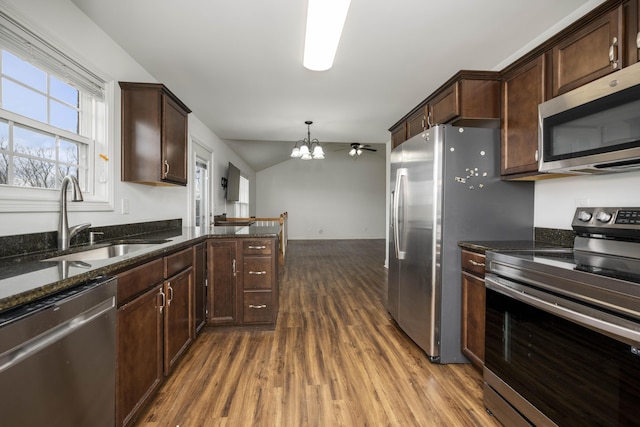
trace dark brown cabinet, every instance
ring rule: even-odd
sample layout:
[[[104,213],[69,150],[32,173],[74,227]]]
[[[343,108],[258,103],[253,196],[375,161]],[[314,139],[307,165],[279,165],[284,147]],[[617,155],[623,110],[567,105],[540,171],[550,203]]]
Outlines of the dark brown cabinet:
[[[277,284],[278,276],[277,248],[278,240],[274,239],[245,239],[242,246],[243,250],[243,311],[242,320],[244,324],[265,323],[275,323],[278,310],[278,288]]]
[[[484,364],[485,324],[485,314],[486,292],[484,279],[485,263],[485,254],[474,252],[462,249],[462,256],[462,353],[467,356],[474,366],[482,370]]]
[[[153,185],[168,185],[172,184],[187,185],[187,116],[192,111],[162,84],[120,82],[122,103],[122,180]]]
[[[150,401],[163,379],[163,374],[168,375],[175,364],[194,338],[193,317],[193,249],[189,248],[126,271],[118,275],[118,289],[116,389],[116,420],[118,426],[129,425],[146,403]]]
[[[499,127],[500,119],[500,74],[496,72],[470,71],[460,71],[436,92],[428,102],[430,110],[430,124],[450,124],[458,126]]]
[[[640,61],[640,9],[638,0],[631,0],[623,3],[623,14],[625,18],[625,37],[626,53],[625,66],[631,65]]]
[[[163,287],[162,258],[118,275],[117,351],[116,394],[116,426],[128,425],[137,413],[151,398],[163,380],[163,320],[161,292]]]
[[[407,139],[406,128],[406,122],[401,122],[391,129],[391,139],[392,149],[396,147],[402,143]]]
[[[237,295],[238,291],[238,260],[239,262],[238,240],[218,239],[210,239],[207,245],[208,267],[208,306],[207,323],[212,325],[227,324],[235,324],[238,319]]]
[[[166,279],[164,283],[164,294],[166,302],[164,306],[164,372],[167,376],[173,367],[195,337],[195,331],[193,327],[194,297],[193,262],[193,248],[188,248],[164,258],[164,270]]]
[[[208,305],[207,324],[215,325],[275,324],[278,310],[278,238],[262,238],[210,239],[207,248],[209,281],[208,286]]]
[[[194,268],[194,292],[195,296],[194,307],[194,320],[195,334],[206,324],[206,287],[207,283],[206,270],[207,261],[206,256],[206,243],[203,242],[194,246],[193,250]]]
[[[501,161],[501,175],[508,179],[509,175],[522,174],[535,174],[538,170],[537,152],[538,148],[538,105],[546,100],[547,84],[545,74],[546,55],[542,54],[536,58],[508,72],[503,76],[502,91]]]
[[[581,28],[558,41],[552,49],[552,96],[556,96],[569,91],[615,71],[621,68],[625,41],[621,23],[623,19],[622,14],[624,7],[620,6],[596,18]]]
[[[422,106],[407,119],[407,140],[414,136],[419,134],[428,127],[428,122],[429,106]]]

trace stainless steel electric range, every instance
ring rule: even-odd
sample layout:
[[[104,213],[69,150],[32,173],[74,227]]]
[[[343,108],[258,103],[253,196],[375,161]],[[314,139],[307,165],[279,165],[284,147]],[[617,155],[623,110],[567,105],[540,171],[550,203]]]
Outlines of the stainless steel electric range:
[[[640,208],[577,208],[571,225],[577,234],[573,249],[552,249],[506,252],[488,252],[486,281],[487,295],[484,389],[485,406],[506,426],[640,426]]]

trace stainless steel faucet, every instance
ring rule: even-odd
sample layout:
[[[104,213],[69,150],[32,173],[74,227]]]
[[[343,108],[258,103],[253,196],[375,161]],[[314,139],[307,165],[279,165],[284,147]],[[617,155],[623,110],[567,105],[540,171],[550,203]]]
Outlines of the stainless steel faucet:
[[[58,248],[61,250],[65,250],[69,248],[71,238],[82,230],[91,226],[90,222],[70,227],[68,226],[67,207],[67,188],[70,182],[73,186],[73,196],[72,201],[75,202],[83,201],[82,193],[77,178],[71,175],[68,175],[63,178],[61,186],[61,196],[60,200],[61,206],[58,231]]]

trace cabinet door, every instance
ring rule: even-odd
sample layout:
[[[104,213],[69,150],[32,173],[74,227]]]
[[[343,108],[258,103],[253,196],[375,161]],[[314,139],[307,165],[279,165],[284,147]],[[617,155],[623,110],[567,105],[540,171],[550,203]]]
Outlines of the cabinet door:
[[[407,123],[407,139],[409,139],[416,135],[420,134],[427,126],[427,119],[428,107],[421,107],[418,111],[408,118]]]
[[[501,175],[505,175],[532,172],[537,172],[538,168],[537,156],[538,144],[538,105],[545,100],[545,56],[541,55],[535,59],[512,71],[504,78],[503,83],[501,158]]]
[[[406,140],[406,122],[403,122],[391,130],[391,136],[392,148],[395,148]]]
[[[117,362],[116,385],[116,426],[128,425],[134,418],[137,412],[151,398],[163,379],[163,354],[162,349],[163,327],[160,297],[161,285],[158,285],[118,309],[117,318]]]
[[[238,242],[235,240],[223,240],[213,239],[208,242],[207,250],[208,264],[208,304],[207,323],[212,324],[233,324],[237,322],[237,317],[238,309],[237,304],[238,264]]]
[[[620,68],[624,41],[621,22],[622,5],[590,23],[586,26],[560,41],[553,49],[553,73],[552,96],[556,96],[571,90],[612,72]]]
[[[192,302],[193,292],[193,267],[189,268],[164,282],[166,300],[166,304],[164,312],[164,372],[167,376],[172,368],[191,342],[193,335],[193,306]]]
[[[623,8],[624,8],[625,26],[626,35],[625,39],[626,53],[626,58],[624,66],[632,65],[635,63],[640,62],[640,9],[638,0],[631,0],[624,3]]]
[[[463,271],[462,279],[462,351],[471,361],[477,367],[482,368],[484,364],[485,322],[485,311],[486,293],[484,280]]]
[[[194,317],[196,332],[200,330],[204,325],[206,321],[206,243],[202,243],[194,246],[194,292],[195,296],[194,309],[195,312]]]
[[[431,108],[431,116],[434,124],[445,124],[452,120],[460,114],[459,95],[459,82],[455,82],[448,87],[440,94],[430,102]]]
[[[162,180],[169,181],[174,183],[187,184],[187,113],[174,101],[169,97],[163,94],[162,99],[163,116],[162,121]]]

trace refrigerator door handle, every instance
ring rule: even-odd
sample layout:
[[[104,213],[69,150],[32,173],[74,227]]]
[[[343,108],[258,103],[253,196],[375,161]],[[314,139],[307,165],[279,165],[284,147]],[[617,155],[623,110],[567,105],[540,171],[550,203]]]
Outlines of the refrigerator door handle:
[[[403,246],[399,240],[400,239],[399,224],[399,217],[400,199],[403,195],[402,191],[404,182],[407,176],[407,168],[399,168],[396,173],[396,177],[393,195],[393,203],[392,224],[394,236],[394,244],[395,254],[397,259],[404,259],[407,252],[399,250]],[[404,196],[402,201],[404,202]]]

